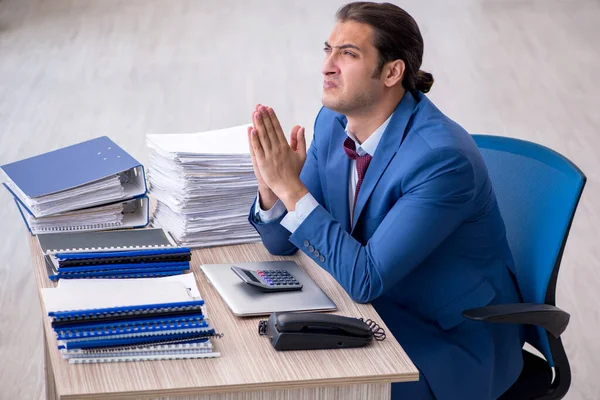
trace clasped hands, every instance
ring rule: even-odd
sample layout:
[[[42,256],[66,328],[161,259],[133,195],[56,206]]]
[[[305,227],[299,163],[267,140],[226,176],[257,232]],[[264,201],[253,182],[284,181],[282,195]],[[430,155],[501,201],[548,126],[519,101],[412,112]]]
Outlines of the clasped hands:
[[[252,114],[252,120],[253,126],[248,128],[248,136],[251,158],[258,185],[262,209],[270,209],[280,198],[288,211],[294,211],[297,202],[309,192],[299,177],[306,158],[306,142],[304,134],[304,128],[297,125],[293,127],[290,136],[289,145],[273,108],[259,104]]]

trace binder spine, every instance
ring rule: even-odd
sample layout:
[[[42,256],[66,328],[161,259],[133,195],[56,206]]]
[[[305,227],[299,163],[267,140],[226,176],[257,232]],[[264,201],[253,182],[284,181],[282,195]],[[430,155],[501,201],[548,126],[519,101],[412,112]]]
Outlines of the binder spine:
[[[24,221],[27,228],[30,233],[33,234],[29,222],[20,205],[19,206],[19,201],[15,198],[14,200],[17,206],[17,208],[21,216]]]

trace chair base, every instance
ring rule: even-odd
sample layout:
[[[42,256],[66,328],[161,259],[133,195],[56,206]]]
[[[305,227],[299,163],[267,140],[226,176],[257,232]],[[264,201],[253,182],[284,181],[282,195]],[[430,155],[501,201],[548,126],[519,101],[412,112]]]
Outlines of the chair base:
[[[548,393],[548,388],[551,387],[553,376],[552,370],[545,360],[523,349],[524,367],[518,379],[509,390],[502,395],[498,400],[528,400],[542,397]]]

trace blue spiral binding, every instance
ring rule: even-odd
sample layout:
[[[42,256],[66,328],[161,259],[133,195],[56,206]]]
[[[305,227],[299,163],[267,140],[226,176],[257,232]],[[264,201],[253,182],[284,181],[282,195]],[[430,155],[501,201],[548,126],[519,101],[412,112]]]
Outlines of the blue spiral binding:
[[[131,337],[123,338],[114,338],[91,340],[68,341],[63,344],[59,345],[59,349],[73,349],[77,348],[81,349],[90,348],[108,347],[112,346],[140,344],[163,340],[169,340],[195,338],[208,338],[215,335],[214,329],[211,329],[204,332],[188,332],[177,334],[156,335],[150,336]]]
[[[174,270],[176,271],[156,272],[138,273],[116,274],[112,274],[108,273],[105,275],[94,276],[68,275],[61,274],[50,276],[50,279],[54,281],[61,279],[124,279],[141,278],[158,277],[162,277],[178,275],[182,274],[187,270]]]
[[[63,267],[58,266],[58,273],[64,273],[91,272],[99,271],[112,270],[146,270],[152,268],[160,268],[183,267],[189,267],[189,261],[171,261],[167,262],[137,263],[111,264],[102,264],[81,266]]]
[[[53,327],[56,332],[62,332],[79,330],[90,329],[111,328],[115,327],[132,326],[147,324],[154,324],[178,322],[187,322],[204,320],[204,316],[201,312],[196,314],[188,314],[181,316],[167,316],[151,318],[144,318],[132,320],[133,319],[105,322],[88,322],[72,323],[68,325]]]
[[[190,248],[164,248],[162,249],[152,249],[128,251],[106,252],[96,252],[74,253],[56,253],[55,256],[60,260],[84,259],[105,258],[112,258],[130,257],[143,256],[160,255],[171,254],[185,254],[190,253]]]
[[[138,334],[149,332],[155,332],[182,329],[180,330],[190,330],[198,328],[208,328],[206,321],[202,321],[165,323],[153,324],[148,324],[129,326],[118,327],[63,331],[57,332],[57,336],[58,340],[68,340],[76,338],[81,338],[130,334]]]
[[[48,312],[48,317],[53,317],[55,321],[74,320],[84,320],[93,317],[106,317],[120,315],[130,315],[151,314],[155,312],[167,312],[186,311],[196,307],[201,310],[200,306],[204,305],[204,300],[193,300],[193,301],[169,303],[132,306],[120,307],[102,308],[83,310],[71,310]]]

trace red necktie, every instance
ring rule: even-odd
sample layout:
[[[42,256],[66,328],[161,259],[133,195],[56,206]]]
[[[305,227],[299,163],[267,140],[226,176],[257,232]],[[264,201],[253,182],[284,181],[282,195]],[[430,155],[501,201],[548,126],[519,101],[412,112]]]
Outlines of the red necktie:
[[[353,207],[352,211],[354,212],[356,202],[361,185],[367,169],[372,158],[372,156],[368,154],[361,156],[360,157],[356,151],[355,142],[349,137],[343,142],[343,147],[346,154],[351,160],[356,160],[356,166],[358,174],[358,181],[356,187]]]

